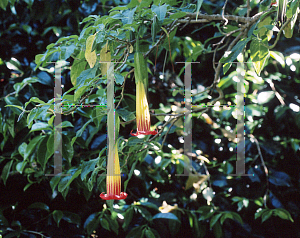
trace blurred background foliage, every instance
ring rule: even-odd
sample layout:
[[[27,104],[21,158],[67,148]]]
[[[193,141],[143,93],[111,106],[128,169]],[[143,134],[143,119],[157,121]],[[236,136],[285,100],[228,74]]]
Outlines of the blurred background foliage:
[[[92,21],[91,26],[103,16],[113,15],[109,11],[116,6],[127,5],[128,1],[27,0],[11,1],[5,0],[1,2],[0,31],[0,116],[2,123],[0,130],[0,237],[203,237],[300,237],[300,154],[299,149],[300,133],[300,68],[299,27],[296,23],[292,39],[281,36],[277,44],[264,59],[259,76],[250,59],[254,50],[248,47],[239,51],[230,68],[221,70],[217,87],[210,87],[214,81],[215,73],[212,62],[217,62],[222,58],[226,64],[225,50],[218,51],[214,60],[213,45],[219,42],[221,29],[230,31],[237,28],[236,22],[226,28],[219,22],[189,24],[166,37],[158,49],[149,54],[149,101],[152,114],[152,122],[162,133],[154,139],[148,136],[141,138],[129,136],[130,131],[135,128],[135,84],[131,77],[125,78],[132,66],[133,54],[129,54],[128,61],[116,75],[116,106],[121,100],[120,107],[116,110],[121,122],[120,130],[119,152],[122,174],[122,191],[126,190],[128,196],[126,200],[117,201],[112,205],[100,199],[98,195],[106,190],[105,176],[97,176],[106,172],[106,113],[104,108],[66,108],[63,117],[63,172],[72,176],[44,176],[53,172],[53,106],[54,66],[48,63],[64,57],[66,62],[62,69],[63,101],[71,103],[105,103],[106,93],[106,77],[93,78],[94,85],[82,86],[75,80],[76,90],[68,92],[75,86],[69,69],[81,52],[72,45],[85,47],[85,42],[90,33],[84,33],[85,24]],[[193,111],[193,127],[192,162],[183,158],[183,116],[170,122],[170,113],[182,113],[184,109],[184,67],[174,63],[181,61],[197,61],[201,64],[192,64],[192,105],[208,104],[215,105]],[[237,83],[242,76],[245,81],[245,172],[255,176],[229,176],[235,172],[236,158],[236,119],[234,107],[223,107],[219,105],[234,105],[236,101]],[[205,1],[163,1],[179,12],[193,12],[201,2],[201,13],[220,14],[225,1]],[[241,16],[246,15],[245,0],[227,2],[226,13]],[[162,35],[146,24],[145,33],[157,33],[156,37],[145,40],[145,49]],[[116,35],[115,48],[124,40],[135,40],[127,31],[124,35]],[[251,16],[262,10],[258,7],[259,1],[251,1]],[[277,31],[258,33],[270,37],[269,41],[274,41]],[[99,52],[106,36],[99,36],[99,47],[92,46]],[[100,23],[97,31],[113,35],[113,30],[102,29]],[[116,21],[110,25],[119,24],[122,17],[115,16]],[[190,176],[175,176],[187,170]],[[77,76],[84,81],[80,71]],[[242,36],[246,41],[251,36]],[[189,171],[189,162],[194,170]],[[122,92],[124,80],[126,89]],[[219,98],[219,88],[223,96]],[[290,1],[290,7],[296,1]]]

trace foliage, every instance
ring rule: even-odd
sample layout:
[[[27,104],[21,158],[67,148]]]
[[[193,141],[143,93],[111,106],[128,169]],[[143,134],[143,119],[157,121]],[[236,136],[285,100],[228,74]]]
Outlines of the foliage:
[[[0,132],[0,165],[1,169],[0,198],[0,230],[4,237],[94,237],[98,236],[125,237],[299,237],[300,175],[297,169],[300,165],[299,138],[300,123],[299,96],[299,27],[296,23],[300,2],[293,0],[288,2],[285,23],[276,23],[276,6],[270,7],[270,1],[241,1],[227,3],[222,15],[224,1],[133,0],[129,1],[1,1],[1,34],[0,82],[1,88],[0,117],[3,122]],[[106,134],[107,112],[105,106],[107,95],[107,65],[105,61],[113,62],[115,81],[116,128],[124,189],[128,194],[127,199],[112,203],[101,200],[98,195],[106,190]],[[132,76],[137,64],[134,60],[137,44],[147,61],[149,78],[149,98],[153,129],[157,128],[159,133],[154,136],[131,137],[130,131],[135,128],[135,82]],[[58,61],[62,63],[62,150],[62,171],[66,176],[44,176],[53,173],[55,143],[54,138],[55,106],[53,96],[55,65]],[[200,62],[192,65],[192,110],[193,126],[192,161],[183,155],[184,121],[184,66],[180,62]],[[237,135],[242,125],[236,125],[238,116],[234,105],[238,102],[237,83],[244,79],[244,95],[245,173],[252,176],[235,176]]]

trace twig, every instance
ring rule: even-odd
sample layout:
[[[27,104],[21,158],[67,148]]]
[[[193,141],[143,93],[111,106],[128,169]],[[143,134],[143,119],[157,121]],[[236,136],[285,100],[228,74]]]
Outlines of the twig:
[[[250,0],[247,0],[247,17],[251,16],[250,15],[251,9],[250,3]]]
[[[266,81],[268,82],[271,88],[275,94],[277,98],[281,104],[282,105],[286,105],[280,94],[277,92],[273,82],[271,80],[267,79]]]
[[[188,20],[180,29],[181,32],[191,21],[191,17],[188,17],[187,20]]]
[[[229,0],[226,0],[223,7],[222,8],[222,17],[225,22],[224,25],[225,27],[228,23],[228,19],[227,18],[226,19],[224,15],[226,6],[228,1]]]
[[[269,187],[268,170],[267,166],[265,164],[261,151],[258,140],[251,134],[249,136],[253,139],[257,147],[258,153],[260,157],[262,165],[263,166],[266,177],[266,188],[267,186],[266,191],[264,197],[264,205],[267,209],[266,198],[267,200],[267,195],[269,191]]]
[[[161,145],[161,149],[162,149],[165,142],[168,134],[170,130],[174,124],[178,119],[179,118],[174,118],[171,124],[168,129],[168,130],[165,135]]]
[[[281,28],[277,35],[276,39],[275,40],[274,44],[268,47],[269,49],[273,49],[275,47],[279,40],[282,32],[286,25],[289,24],[292,18],[289,18],[284,24]]]
[[[198,19],[200,20],[188,20],[184,19],[182,20],[178,20],[178,23],[188,23],[186,22],[193,23],[203,23],[213,21],[224,20],[224,18],[225,18],[230,21],[234,21],[243,23],[247,23],[255,21],[263,14],[267,11],[264,11],[265,12],[260,12],[255,15],[252,17],[244,17],[232,15],[225,15],[223,16],[219,14],[208,15],[206,14],[198,14]],[[195,19],[197,14],[195,13],[189,13],[185,15],[188,17]],[[268,10],[268,11],[272,11],[270,10],[272,9]]]
[[[122,87],[121,95],[121,99],[120,99],[118,104],[116,108],[116,110],[119,106],[124,96],[125,83],[126,79],[130,73],[131,74],[133,71],[134,73],[134,68],[128,72],[124,78],[124,81]]]

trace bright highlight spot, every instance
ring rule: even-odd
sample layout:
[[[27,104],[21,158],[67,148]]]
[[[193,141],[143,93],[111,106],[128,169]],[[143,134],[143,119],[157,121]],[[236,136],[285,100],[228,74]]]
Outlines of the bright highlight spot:
[[[291,65],[290,68],[291,71],[295,72],[296,70],[296,69],[295,65]]]
[[[140,175],[140,171],[135,169],[134,172],[135,175],[138,176]]]
[[[290,55],[290,58],[298,61],[300,60],[300,54],[296,53],[294,53]]]
[[[155,163],[158,164],[161,162],[162,157],[161,156],[157,156],[155,159]]]
[[[298,112],[300,111],[300,107],[297,105],[293,103],[290,103],[289,106],[293,111]]]
[[[286,60],[286,63],[289,67],[292,63],[292,59],[288,57]]]

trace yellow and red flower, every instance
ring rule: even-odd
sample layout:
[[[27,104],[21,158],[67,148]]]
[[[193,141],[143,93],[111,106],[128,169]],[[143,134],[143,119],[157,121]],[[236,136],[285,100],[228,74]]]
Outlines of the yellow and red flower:
[[[149,107],[148,105],[146,93],[146,88],[142,81],[140,81],[140,80],[136,82],[136,115],[137,129],[137,133],[132,133],[132,130],[130,134],[134,136],[143,135],[155,135],[159,132],[155,131],[150,131],[150,124],[151,126],[150,119]]]
[[[109,149],[108,155],[107,174],[107,194],[104,193],[104,192],[100,194],[100,197],[105,200],[113,200],[111,199],[117,200],[124,199],[127,197],[127,193],[123,192],[121,192],[121,179],[120,168],[118,152],[117,145],[114,145],[115,149]]]

